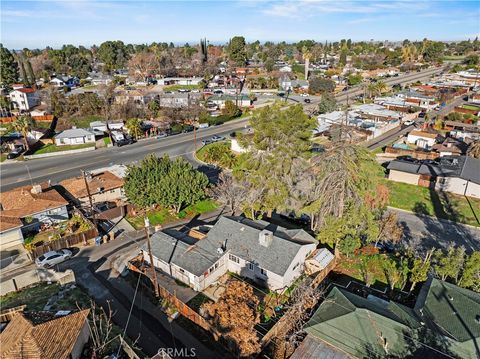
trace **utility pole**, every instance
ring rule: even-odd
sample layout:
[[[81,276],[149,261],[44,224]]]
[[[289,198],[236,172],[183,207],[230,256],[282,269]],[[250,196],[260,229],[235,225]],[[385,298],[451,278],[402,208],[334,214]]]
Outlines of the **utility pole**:
[[[193,126],[194,130],[193,128],[194,144],[194,148],[195,154],[197,150],[197,146],[196,131],[196,127],[195,125]]]
[[[97,227],[96,217],[93,205],[93,202],[86,175],[86,172],[82,170],[82,172],[87,193],[89,199],[91,214],[92,214],[92,218],[95,228]]]
[[[149,255],[151,271],[152,271],[152,279],[154,287],[155,295],[156,298],[160,297],[159,296],[159,292],[157,279],[153,258],[153,254],[152,254],[150,237],[149,230],[150,225],[148,217],[145,217],[144,220],[145,226],[145,230]]]

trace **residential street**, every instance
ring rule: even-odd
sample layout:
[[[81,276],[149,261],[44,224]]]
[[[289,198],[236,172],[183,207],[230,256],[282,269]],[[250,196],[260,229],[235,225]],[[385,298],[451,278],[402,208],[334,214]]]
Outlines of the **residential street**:
[[[452,244],[456,246],[464,246],[467,252],[469,253],[475,250],[480,250],[480,228],[476,228],[460,224],[445,220],[440,220],[433,217],[418,215],[400,210],[394,210],[397,212],[399,221],[404,230],[404,238],[409,244],[413,244],[418,250],[423,251],[433,248],[446,248]]]

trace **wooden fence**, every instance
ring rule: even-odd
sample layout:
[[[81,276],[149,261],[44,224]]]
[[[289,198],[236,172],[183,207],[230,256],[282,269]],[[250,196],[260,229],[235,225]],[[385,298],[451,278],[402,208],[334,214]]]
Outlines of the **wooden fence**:
[[[43,122],[50,122],[54,120],[54,115],[47,115],[43,116],[32,116],[32,118],[34,121]],[[16,121],[17,117],[15,116],[11,116],[13,117],[0,117],[0,123],[10,123]]]
[[[90,220],[84,216],[82,212],[75,208],[73,213],[80,216],[85,222],[89,224],[91,228],[85,231],[78,233],[67,235],[57,240],[54,240],[39,246],[35,247],[30,251],[33,257],[36,258],[49,251],[56,250],[63,248],[67,248],[75,245],[80,243],[87,244],[89,240],[90,240],[98,236],[98,230]]]
[[[96,228],[92,228],[90,229],[79,233],[68,235],[57,240],[54,240],[34,248],[31,251],[33,257],[36,258],[49,251],[58,250],[62,248],[67,248],[76,245],[80,243],[86,244],[90,240],[98,236],[98,232]]]
[[[214,338],[218,341],[219,336],[215,329],[210,325],[210,323],[194,310],[185,303],[180,300],[177,296],[171,293],[165,288],[158,284],[158,288],[160,297],[164,298],[171,304],[176,307],[180,314],[191,321],[213,334]],[[128,263],[128,268],[138,273],[145,275],[149,278],[153,285],[151,270],[144,262],[141,255]]]
[[[412,150],[396,148],[389,146],[388,145],[385,149],[385,155],[390,155],[393,157],[406,156],[410,156],[417,159],[424,160],[428,159],[433,160],[439,157],[439,154],[436,152],[429,152],[416,150]]]

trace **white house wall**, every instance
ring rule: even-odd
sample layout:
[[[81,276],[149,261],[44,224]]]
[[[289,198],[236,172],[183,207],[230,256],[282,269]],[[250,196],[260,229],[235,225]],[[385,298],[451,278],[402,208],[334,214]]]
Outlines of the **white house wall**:
[[[418,180],[419,182],[420,175],[394,170],[390,170],[389,173],[388,179],[393,181],[405,183],[414,185],[418,185]]]
[[[317,244],[313,243],[311,244],[302,246],[297,253],[283,277],[283,286],[288,287],[293,284],[294,281],[301,276],[304,271],[305,261],[308,256],[315,250]]]
[[[480,198],[480,185],[457,177],[439,177],[437,179],[435,189],[438,191],[444,191],[449,192],[460,195],[464,195],[472,197]]]

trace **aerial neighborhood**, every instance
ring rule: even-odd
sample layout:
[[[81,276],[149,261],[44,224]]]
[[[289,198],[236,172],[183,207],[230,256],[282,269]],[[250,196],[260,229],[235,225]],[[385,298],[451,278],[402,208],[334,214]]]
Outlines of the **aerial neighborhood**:
[[[22,4],[7,4],[1,19],[8,31],[1,38],[0,118],[0,358],[210,358],[290,358],[294,359],[361,358],[480,358],[480,42],[476,36],[439,39],[449,34],[431,35],[421,23],[438,24],[434,16],[422,18],[414,14],[416,36],[381,41],[391,32],[375,33],[360,14],[406,14],[404,8],[391,9],[381,2],[357,2],[350,9],[332,2],[304,4],[305,18],[289,3],[238,4],[206,1],[201,3],[138,2],[138,10],[130,3],[92,1],[88,9],[83,2],[57,5],[68,13],[93,14],[93,19],[77,20],[99,31],[97,39],[90,31],[84,40],[63,45],[63,35],[40,31],[53,45],[12,35],[13,23],[25,23],[28,12]],[[344,12],[359,19],[350,23],[366,39],[313,33],[306,39],[277,26],[277,33],[244,29],[248,36],[230,34],[218,42],[211,29],[221,29],[226,17],[194,27],[205,8],[219,15],[225,10],[244,12],[247,24],[253,8],[267,16],[307,24],[324,11],[336,18]],[[139,10],[177,14],[180,7],[192,22],[184,22],[190,38],[211,34],[196,41],[175,41],[185,30],[157,32],[158,41],[103,39],[101,20],[109,7],[109,21],[132,29],[128,39],[143,33],[135,14]],[[57,18],[58,10],[49,3],[34,6],[40,18]],[[448,14],[453,5],[474,11],[471,3],[437,3]]]

